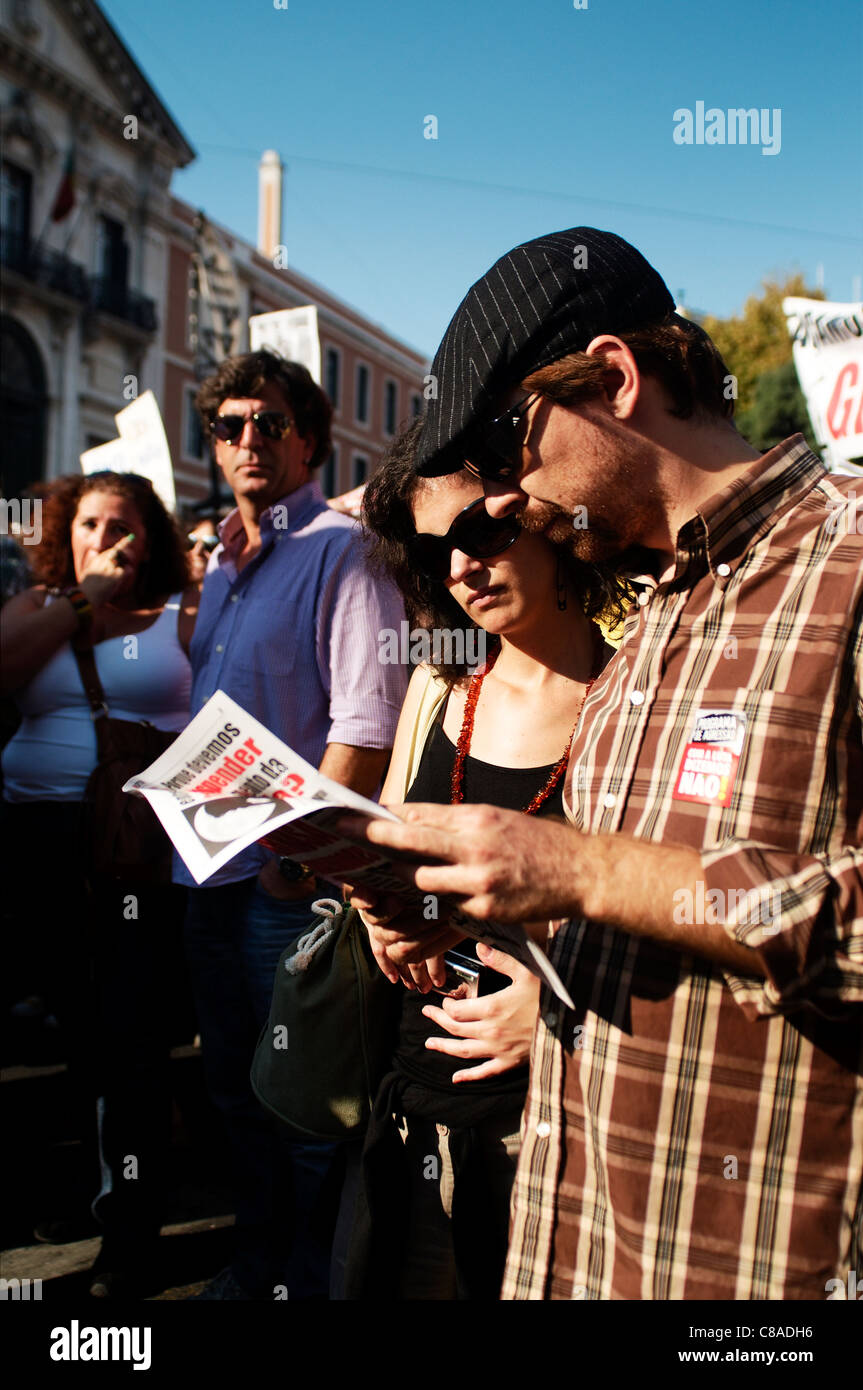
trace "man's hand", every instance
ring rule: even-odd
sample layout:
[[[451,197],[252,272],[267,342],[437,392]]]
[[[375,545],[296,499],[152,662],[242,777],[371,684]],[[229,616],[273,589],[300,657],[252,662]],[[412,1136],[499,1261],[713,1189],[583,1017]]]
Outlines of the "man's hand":
[[[425,894],[448,895],[473,918],[507,923],[581,917],[649,939],[685,954],[693,953],[733,972],[764,977],[767,970],[758,948],[738,943],[721,922],[680,923],[674,911],[675,893],[684,889],[694,896],[704,873],[700,851],[686,845],[650,843],[623,832],[588,834],[555,819],[539,819],[489,806],[414,804],[392,808],[403,818],[398,822],[341,817],[344,832],[395,854],[392,870]],[[400,932],[382,930],[382,943],[388,950],[400,943],[396,957],[402,964],[417,961],[443,948],[437,942],[430,951],[428,936],[418,945]]]
[[[496,919],[510,924],[562,915],[560,902],[567,900],[566,915],[574,915],[578,905],[572,866],[586,838],[560,820],[540,820],[490,806],[443,806],[434,804],[416,803],[393,809],[404,819],[399,822],[350,820],[350,835],[363,835],[371,844],[399,852],[414,862],[394,862],[392,869],[424,894],[451,895],[466,912],[480,920]],[[391,932],[392,943],[404,939],[404,932]]]
[[[426,1044],[427,1049],[466,1059],[489,1058],[479,1065],[453,1073],[453,1082],[467,1082],[498,1075],[528,1060],[536,1020],[540,988],[539,980],[511,957],[479,942],[476,951],[482,963],[510,977],[512,984],[496,993],[465,1000],[444,999],[441,1006],[425,1005],[422,1013],[452,1036],[428,1038]]]

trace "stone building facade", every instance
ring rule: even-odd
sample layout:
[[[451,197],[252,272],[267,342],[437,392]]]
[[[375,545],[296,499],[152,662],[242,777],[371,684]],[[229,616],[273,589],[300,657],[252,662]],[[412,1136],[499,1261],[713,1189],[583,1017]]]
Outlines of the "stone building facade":
[[[172,174],[196,158],[193,149],[95,0],[0,0],[0,271],[0,408],[3,418],[2,488],[9,497],[32,481],[78,470],[80,452],[116,436],[113,416],[137,393],[152,388],[163,412],[180,503],[198,502],[211,492],[211,464],[191,407],[198,371],[189,296],[194,259],[201,240],[202,214],[171,194]],[[206,234],[224,256],[238,309],[231,349],[247,348],[249,314],[315,303],[320,327],[322,384],[335,400],[334,453],[322,479],[329,495],[346,490],[367,476],[396,428],[421,409],[425,359],[329,293],[222,227],[205,222]],[[273,217],[272,190],[260,199]]]

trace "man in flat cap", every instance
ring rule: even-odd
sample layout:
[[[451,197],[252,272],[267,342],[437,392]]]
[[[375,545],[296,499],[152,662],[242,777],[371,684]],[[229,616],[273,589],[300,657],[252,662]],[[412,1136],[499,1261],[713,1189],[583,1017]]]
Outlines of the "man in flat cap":
[[[570,544],[583,559],[614,556],[633,573],[634,592],[619,650],[593,686],[573,741],[566,794],[568,826],[489,807],[412,805],[403,826],[374,821],[368,838],[412,854],[411,877],[424,894],[452,894],[474,916],[512,921],[551,919],[548,952],[576,1004],[573,1013],[544,989],[535,1039],[504,1299],[819,1299],[844,1296],[861,1261],[861,1032],[863,992],[863,530],[854,517],[855,479],[829,474],[799,434],[761,456],[734,429],[731,377],[703,331],[677,316],[663,280],[635,249],[613,234],[582,227],[532,240],[507,254],[469,291],[446,332],[432,368],[438,391],[425,420],[416,467],[427,477],[468,466],[483,478],[490,513],[520,512],[524,524]],[[373,929],[396,963],[428,958],[454,940],[447,926],[401,917]]]

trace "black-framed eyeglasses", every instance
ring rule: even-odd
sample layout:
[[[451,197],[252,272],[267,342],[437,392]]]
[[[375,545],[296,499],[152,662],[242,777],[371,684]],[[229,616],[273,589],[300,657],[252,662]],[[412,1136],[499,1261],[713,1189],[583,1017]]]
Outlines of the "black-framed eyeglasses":
[[[483,497],[467,505],[456,517],[444,536],[428,533],[418,533],[408,541],[408,555],[415,569],[426,578],[433,581],[445,581],[450,575],[453,548],[473,558],[487,559],[502,552],[511,546],[520,535],[520,526],[514,514],[496,519],[488,514]]]
[[[476,426],[465,442],[466,468],[477,477],[495,481],[504,481],[518,474],[521,468],[520,456],[522,441],[519,434],[519,428],[526,411],[540,393],[534,392],[523,398],[513,406],[489,422]]]
[[[253,412],[247,416],[229,414],[216,416],[211,423],[211,431],[219,441],[235,444],[241,436],[246,424],[250,420],[262,436],[269,439],[285,439],[294,427],[294,422],[289,416],[281,412],[271,411]]]

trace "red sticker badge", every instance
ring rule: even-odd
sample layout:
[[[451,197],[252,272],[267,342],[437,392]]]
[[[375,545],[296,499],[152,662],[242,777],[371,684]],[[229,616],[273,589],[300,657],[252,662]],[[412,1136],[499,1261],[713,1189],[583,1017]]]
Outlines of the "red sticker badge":
[[[733,711],[708,709],[697,712],[691,738],[685,747],[672,796],[676,799],[726,807],[730,806],[734,782],[745,733],[745,714]]]

